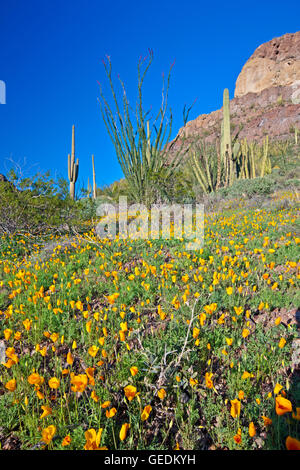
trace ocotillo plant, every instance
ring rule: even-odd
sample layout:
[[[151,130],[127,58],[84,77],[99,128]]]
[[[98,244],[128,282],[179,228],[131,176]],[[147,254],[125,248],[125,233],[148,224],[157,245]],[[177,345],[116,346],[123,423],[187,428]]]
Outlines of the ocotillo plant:
[[[93,178],[93,199],[96,199],[96,179],[95,170],[94,155],[92,155],[92,162]]]
[[[134,116],[132,116],[133,108],[128,102],[124,84],[119,78],[123,90],[122,105],[119,105],[112,78],[112,71],[110,58],[103,62],[112,94],[116,116],[105,98],[100,85],[100,101],[102,116],[108,132],[114,145],[119,163],[127,181],[130,195],[134,201],[144,203],[148,206],[152,204],[154,196],[153,187],[153,178],[164,172],[164,177],[170,179],[174,174],[176,169],[181,163],[180,159],[185,139],[183,130],[170,145],[167,145],[171,137],[172,125],[172,114],[170,110],[168,122],[166,122],[168,107],[168,94],[172,64],[168,73],[166,91],[163,89],[161,106],[150,128],[148,116],[149,112],[145,112],[143,108],[143,85],[146,74],[153,60],[153,53],[150,49],[148,56],[144,59],[140,59],[138,63],[138,97]],[[190,108],[184,116],[184,126],[187,119]],[[180,141],[179,150],[175,150],[175,144]],[[123,115],[120,109],[123,108]]]
[[[73,124],[72,129],[72,146],[71,157],[69,153],[68,156],[68,176],[70,183],[70,196],[74,201],[75,195],[75,184],[78,178],[79,162],[78,157],[75,164],[75,127]]]
[[[220,185],[222,164],[220,154],[217,149],[212,146],[208,148],[205,144],[200,142],[198,145],[194,145],[190,153],[190,163],[192,171],[195,176],[198,183],[201,187],[204,193],[214,192]]]

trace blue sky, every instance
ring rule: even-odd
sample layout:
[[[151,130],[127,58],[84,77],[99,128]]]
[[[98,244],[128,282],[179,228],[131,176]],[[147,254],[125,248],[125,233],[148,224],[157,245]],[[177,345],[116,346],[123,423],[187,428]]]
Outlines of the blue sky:
[[[154,52],[154,59],[145,82],[145,106],[158,110],[161,97],[162,72],[167,72],[171,63],[176,60],[171,79],[169,102],[174,115],[173,138],[181,126],[183,106],[197,100],[190,115],[191,119],[221,107],[223,88],[228,87],[232,98],[236,79],[244,63],[260,44],[280,35],[299,30],[300,1],[256,1],[248,2],[187,0],[183,2],[156,0],[149,2],[116,0],[112,1],[88,0],[9,0],[0,4],[0,79],[6,82],[6,105],[0,105],[0,172],[5,173],[10,167],[10,158],[22,165],[26,175],[50,169],[52,174],[67,178],[67,156],[71,148],[71,126],[76,125],[76,154],[79,158],[80,165],[78,183],[87,185],[87,177],[92,177],[91,154],[94,152],[98,187],[123,177],[117,158],[100,113],[98,81],[102,83],[105,95],[110,96],[102,60],[106,54],[110,55],[114,74],[118,73],[125,83],[129,99],[135,103],[137,86],[137,62],[140,55],[145,55],[150,47]]]

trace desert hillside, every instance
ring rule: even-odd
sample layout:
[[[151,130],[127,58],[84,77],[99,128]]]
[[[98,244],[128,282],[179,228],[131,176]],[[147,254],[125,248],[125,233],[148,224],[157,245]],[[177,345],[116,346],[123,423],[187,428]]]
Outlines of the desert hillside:
[[[267,133],[271,139],[285,140],[290,136],[294,126],[300,127],[300,31],[292,34],[286,34],[281,37],[273,39],[259,46],[243,67],[236,81],[235,96],[230,102],[231,122],[235,132],[241,127],[239,138],[246,138],[250,140],[261,141]],[[188,123],[185,130],[187,136],[192,137],[198,136],[205,139],[208,143],[212,143],[220,136],[222,108],[209,114],[203,114]],[[180,128],[179,135],[184,131]]]

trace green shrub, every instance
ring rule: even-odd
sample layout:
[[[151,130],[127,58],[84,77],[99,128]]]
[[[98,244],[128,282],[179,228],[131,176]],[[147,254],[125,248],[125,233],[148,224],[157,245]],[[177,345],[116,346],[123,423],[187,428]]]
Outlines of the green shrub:
[[[252,179],[236,180],[230,187],[222,188],[218,191],[222,196],[227,197],[227,196],[232,197],[236,197],[246,195],[244,196],[251,197],[257,195],[267,195],[271,193],[274,188],[274,181],[269,177],[265,177],[263,178],[256,178]]]
[[[69,199],[67,182],[62,179],[56,181],[50,177],[50,173],[38,174],[30,178],[18,178],[14,171],[10,171],[7,181],[0,181],[0,233],[5,234],[22,233],[27,232],[33,234],[43,233],[46,230],[65,231],[71,222],[82,219],[78,205]]]

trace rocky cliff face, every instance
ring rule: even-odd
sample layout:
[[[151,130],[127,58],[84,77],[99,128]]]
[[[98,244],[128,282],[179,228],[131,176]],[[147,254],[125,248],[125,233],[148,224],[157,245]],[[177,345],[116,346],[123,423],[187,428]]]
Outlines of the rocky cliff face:
[[[292,127],[297,126],[300,130],[300,31],[293,34],[287,34],[259,46],[244,66],[236,82],[235,96],[230,103],[231,121],[234,135],[242,124],[242,129],[239,133],[239,138],[246,138],[250,141],[254,140],[260,142],[267,133],[273,139],[285,139],[291,136]],[[222,116],[222,109],[208,114],[201,115],[194,120],[187,123],[185,133],[189,142],[196,136],[202,138],[208,143],[214,143],[220,136],[220,131]],[[179,148],[179,141],[173,149]],[[179,130],[179,135],[183,133],[183,129]],[[223,90],[219,90],[221,95]]]
[[[243,96],[250,92],[253,93],[259,93],[264,89],[281,86],[291,86],[300,80],[300,32],[292,34],[287,34],[281,37],[272,40],[258,47],[244,66],[236,82],[235,97]]]

